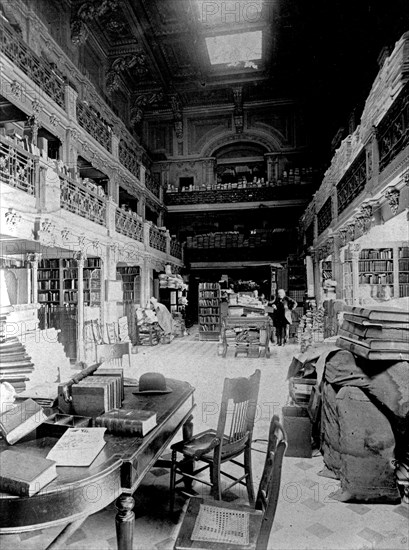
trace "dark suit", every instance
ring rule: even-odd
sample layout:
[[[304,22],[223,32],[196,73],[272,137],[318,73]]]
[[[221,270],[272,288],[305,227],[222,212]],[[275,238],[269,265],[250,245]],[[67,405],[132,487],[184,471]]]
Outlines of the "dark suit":
[[[287,328],[292,322],[292,315],[291,311],[297,306],[297,302],[291,298],[286,295],[282,300],[277,296],[273,303],[276,309],[273,315],[273,323],[276,329],[277,341],[278,345],[286,342],[286,336]]]

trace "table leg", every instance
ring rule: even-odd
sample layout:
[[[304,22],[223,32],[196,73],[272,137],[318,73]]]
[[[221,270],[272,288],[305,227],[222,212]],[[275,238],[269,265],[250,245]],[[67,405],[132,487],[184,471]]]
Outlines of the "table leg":
[[[133,535],[135,515],[133,511],[135,501],[132,495],[122,494],[117,500],[115,505],[118,511],[115,520],[116,526],[117,542],[118,550],[132,550],[133,542]]]
[[[193,416],[190,416],[184,424],[182,429],[183,437],[183,441],[189,441],[193,436]],[[182,462],[181,469],[187,473],[192,475],[194,471],[194,462],[191,460],[187,460],[186,462]],[[185,477],[184,480],[185,489],[191,492],[193,484],[192,479]]]

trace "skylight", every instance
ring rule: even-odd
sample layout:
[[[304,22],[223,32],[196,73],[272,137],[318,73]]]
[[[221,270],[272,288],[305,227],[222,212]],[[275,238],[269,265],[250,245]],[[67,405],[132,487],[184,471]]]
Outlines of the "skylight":
[[[262,58],[262,31],[253,31],[234,34],[206,37],[206,43],[209,55],[211,65],[226,64],[231,67],[242,65],[246,68],[252,68],[256,69],[259,67],[253,62]]]

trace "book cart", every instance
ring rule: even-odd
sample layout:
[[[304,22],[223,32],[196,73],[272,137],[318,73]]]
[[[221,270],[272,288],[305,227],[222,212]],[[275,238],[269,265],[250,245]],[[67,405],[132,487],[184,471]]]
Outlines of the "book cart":
[[[222,357],[226,357],[229,346],[234,346],[236,358],[241,353],[250,358],[270,357],[269,347],[271,326],[271,318],[267,316],[240,317],[228,316],[223,319],[222,328],[222,344],[223,348]]]
[[[221,330],[221,298],[220,285],[217,283],[204,282],[199,284],[199,295],[198,299],[199,311],[199,340],[207,340],[218,341]]]

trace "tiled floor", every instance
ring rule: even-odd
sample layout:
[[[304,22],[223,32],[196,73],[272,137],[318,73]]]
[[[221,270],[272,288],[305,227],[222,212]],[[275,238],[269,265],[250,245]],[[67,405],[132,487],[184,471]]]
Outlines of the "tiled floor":
[[[268,548],[280,550],[325,549],[389,549],[398,550],[409,548],[409,505],[347,504],[332,500],[330,495],[339,487],[339,482],[317,475],[324,465],[320,454],[311,459],[285,457],[280,498]],[[271,358],[249,359],[242,357],[235,359],[230,351],[226,360],[218,356],[216,343],[197,341],[191,336],[174,340],[171,344],[152,348],[139,348],[139,353],[131,357],[132,366],[127,374],[137,376],[146,371],[161,372],[170,377],[188,380],[196,389],[197,411],[195,415],[195,431],[215,426],[224,378],[251,374],[258,367],[262,373],[258,412],[254,438],[266,438],[271,413],[280,412],[287,399],[286,373],[291,358],[297,351],[297,345],[282,347],[273,346]],[[167,510],[169,476],[167,470],[152,470],[136,493],[134,550],[166,550],[172,548],[179,526],[170,521]],[[114,521],[115,510],[112,506],[90,517],[69,540],[66,546],[69,550],[107,550],[116,548]],[[49,529],[42,531],[0,538],[0,550],[43,549],[55,537],[59,530]],[[259,479],[264,459],[262,442],[255,442],[253,456],[256,484]],[[236,491],[227,495],[231,499],[245,499],[245,495]],[[184,500],[177,501],[182,508]]]

